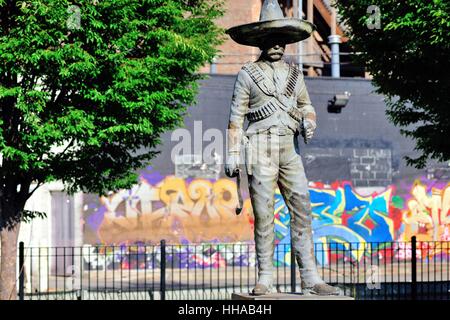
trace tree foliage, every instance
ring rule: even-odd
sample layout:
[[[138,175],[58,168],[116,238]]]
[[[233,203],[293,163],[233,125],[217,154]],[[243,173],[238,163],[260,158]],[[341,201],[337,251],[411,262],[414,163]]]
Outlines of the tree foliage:
[[[373,81],[378,88],[378,92],[386,96],[388,104],[387,115],[392,122],[402,128],[401,133],[415,140],[418,157],[405,157],[408,164],[420,168],[425,167],[429,159],[444,161],[450,160],[450,139],[446,138],[450,131],[450,0],[407,0],[403,1],[393,0],[338,0],[337,4],[342,20],[349,28],[348,33],[351,45],[358,54],[357,59],[364,64],[373,77]],[[378,12],[380,25],[376,25]]]
[[[0,0],[0,152],[2,157],[0,180],[1,206],[0,219],[11,218],[9,212],[20,211],[33,191],[30,187],[57,180],[63,181],[69,192],[80,191],[102,194],[110,190],[130,187],[136,180],[135,170],[144,167],[155,154],[151,149],[157,145],[161,134],[179,124],[188,106],[193,104],[197,91],[198,69],[217,55],[216,47],[221,41],[222,30],[215,25],[214,20],[222,15],[222,3],[217,0],[82,0],[77,1],[59,0],[12,1]]]

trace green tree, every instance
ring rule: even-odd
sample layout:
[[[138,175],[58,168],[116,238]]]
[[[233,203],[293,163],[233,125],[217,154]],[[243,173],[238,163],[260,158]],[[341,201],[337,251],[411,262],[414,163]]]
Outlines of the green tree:
[[[221,16],[223,5],[217,0],[80,0],[74,2],[66,0],[46,0],[20,1],[0,0],[0,152],[2,156],[0,180],[0,232],[1,240],[0,299],[14,299],[16,295],[15,275],[18,231],[21,221],[35,217],[33,213],[24,211],[24,205],[33,192],[43,184],[55,180],[63,181],[68,192],[82,191],[103,194],[107,191],[130,187],[137,179],[136,170],[148,164],[155,153],[141,150],[151,150],[160,142],[159,138],[162,133],[179,125],[188,106],[193,104],[197,92],[198,70],[217,54],[216,46],[221,42],[222,30],[215,25],[215,19]]]
[[[348,34],[352,46],[358,54],[357,58],[373,76],[373,82],[378,87],[377,91],[387,97],[387,115],[392,122],[400,127],[403,134],[415,140],[416,144],[417,156],[406,158],[408,164],[423,169],[429,160],[446,161],[450,160],[450,139],[445,138],[450,132],[450,1],[446,0],[375,0],[338,0],[337,4],[343,22],[349,27]]]

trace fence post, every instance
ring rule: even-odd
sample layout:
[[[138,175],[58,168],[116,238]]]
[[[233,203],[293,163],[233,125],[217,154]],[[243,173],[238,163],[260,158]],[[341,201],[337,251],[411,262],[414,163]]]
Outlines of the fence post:
[[[19,298],[20,300],[24,300],[24,242],[20,242],[19,245]]]
[[[291,253],[290,257],[291,263],[290,267],[291,275],[291,291],[293,294],[296,290],[296,263],[294,249],[293,242],[291,239]]]
[[[161,296],[161,300],[165,300],[166,282],[166,244],[165,240],[161,240],[160,245],[161,243],[161,256],[160,273],[161,271],[160,278],[160,286]]]
[[[416,235],[411,238],[412,251],[411,264],[411,275],[412,279],[411,290],[411,299],[416,301],[417,297],[417,259],[416,255],[417,243]]]

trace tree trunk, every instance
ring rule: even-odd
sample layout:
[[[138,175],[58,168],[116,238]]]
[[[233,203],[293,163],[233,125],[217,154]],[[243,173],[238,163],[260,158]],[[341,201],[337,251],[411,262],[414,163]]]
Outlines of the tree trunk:
[[[17,280],[16,272],[17,252],[17,245],[20,226],[20,222],[17,222],[9,228],[4,226],[0,231],[1,244],[0,251],[0,300],[16,300],[17,296],[16,280]]]

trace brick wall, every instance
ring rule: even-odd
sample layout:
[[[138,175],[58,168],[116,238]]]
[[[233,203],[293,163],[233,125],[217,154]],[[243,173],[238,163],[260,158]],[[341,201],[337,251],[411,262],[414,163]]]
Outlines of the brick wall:
[[[318,181],[330,184],[336,181],[352,181],[353,186],[358,187],[380,187],[392,184],[392,154],[390,149],[374,148],[348,148],[315,147],[306,149],[302,155],[308,178],[311,181]]]
[[[236,74],[245,63],[249,61],[254,61],[259,55],[259,49],[237,44],[226,34],[226,41],[219,47],[221,56],[217,60],[217,74]],[[240,0],[227,0],[225,3],[225,15],[217,23],[222,27],[227,29],[237,25],[249,23],[258,21],[261,9],[261,0],[248,0],[244,1]],[[201,70],[202,73],[209,73],[211,67],[208,65]]]
[[[351,174],[353,185],[357,187],[386,186],[392,183],[392,153],[390,149],[353,149],[353,154],[350,165],[351,169]]]

